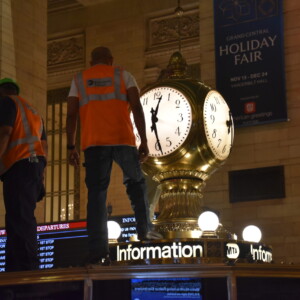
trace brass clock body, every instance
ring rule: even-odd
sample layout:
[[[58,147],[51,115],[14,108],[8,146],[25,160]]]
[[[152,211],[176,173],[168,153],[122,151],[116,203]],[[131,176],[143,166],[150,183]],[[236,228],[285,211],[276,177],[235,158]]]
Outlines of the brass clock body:
[[[158,156],[151,155],[151,148],[155,147],[148,137],[156,135],[150,130],[151,122],[146,123],[148,142],[150,153],[148,160],[143,165],[143,169],[147,175],[153,176],[154,175],[159,176],[159,173],[173,172],[175,170],[189,170],[195,172],[204,180],[208,178],[220,166],[224,163],[228,155],[220,158],[215,154],[210,146],[204,123],[204,102],[207,96],[212,89],[200,82],[186,79],[173,79],[160,82],[148,87],[143,93],[141,97],[141,102],[143,106],[146,120],[147,120],[147,113],[143,104],[145,95],[150,91],[155,89],[168,87],[177,90],[184,95],[191,107],[191,123],[189,132],[183,143],[171,153]],[[229,154],[233,138],[233,130],[232,121],[228,114],[223,124],[230,133],[230,145],[227,145]],[[148,111],[157,106],[157,102],[152,99],[148,99]],[[158,117],[157,127],[158,135],[160,135],[160,111],[158,111],[157,119]],[[173,116],[166,116],[170,121],[162,120],[169,123]],[[176,127],[173,127],[174,131],[176,131]],[[165,98],[161,101],[167,101]],[[181,131],[186,130],[183,127]]]
[[[152,85],[143,91],[141,98],[141,103],[143,107],[146,123],[146,129],[150,154],[147,160],[142,166],[145,173],[160,184],[162,191],[160,198],[160,214],[155,224],[158,230],[167,238],[190,238],[200,233],[197,223],[198,217],[202,210],[202,189],[205,185],[205,181],[223,164],[229,155],[233,140],[233,124],[229,108],[220,94],[202,83],[195,80],[185,79],[168,79]]]

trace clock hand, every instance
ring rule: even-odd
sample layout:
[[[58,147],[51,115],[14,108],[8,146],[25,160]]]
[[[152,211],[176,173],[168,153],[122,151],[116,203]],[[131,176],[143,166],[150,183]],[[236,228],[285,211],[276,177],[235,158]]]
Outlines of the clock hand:
[[[162,100],[162,96],[161,96],[157,99],[159,99],[155,112],[155,117],[157,115],[160,102]]]
[[[156,124],[153,124],[155,125],[151,127],[151,130],[154,131],[155,134],[158,147],[162,155],[163,153],[162,149],[158,135],[157,130]]]
[[[226,124],[228,128],[228,135],[230,133],[232,126],[232,116],[230,110],[229,112],[229,120],[226,121]]]
[[[162,95],[159,99],[158,103],[155,110],[152,107],[151,110],[151,123],[152,123],[151,127],[151,131],[154,131],[155,134],[158,147],[161,153],[163,154],[162,148],[158,137],[157,129],[156,124],[158,121],[157,115],[160,102],[162,98]]]
[[[230,153],[232,148],[233,142],[233,121],[231,111],[229,111],[229,120],[226,121],[226,125],[228,126],[228,133],[229,135],[231,131],[231,138],[230,151]]]
[[[152,107],[151,110],[151,120],[152,124],[151,127],[151,131],[155,130],[153,129],[156,128],[156,124],[158,120],[157,116],[156,115],[155,111]]]
[[[160,100],[158,102],[155,111],[152,107],[151,110],[151,115],[152,127],[158,120],[157,115],[160,102],[162,100],[162,96],[161,95],[158,99]]]

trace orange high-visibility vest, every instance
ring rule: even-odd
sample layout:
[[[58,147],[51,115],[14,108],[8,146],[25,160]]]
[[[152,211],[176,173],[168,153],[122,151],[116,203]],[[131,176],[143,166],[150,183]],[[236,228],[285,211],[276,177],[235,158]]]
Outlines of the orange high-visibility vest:
[[[123,78],[123,70],[120,68],[102,64],[96,65],[86,70],[75,75],[75,82],[77,86],[79,94],[79,101],[81,128],[81,145],[83,150],[92,146],[115,145],[124,145],[135,146],[135,138],[132,125],[130,118],[129,103],[127,99],[127,94],[125,84]]]
[[[32,156],[45,156],[45,154],[41,142],[41,137],[43,129],[43,124],[41,118],[34,108],[29,104],[22,98],[18,96],[8,96],[16,103],[16,117],[12,132],[9,140],[7,148],[0,160],[0,175],[4,174],[13,164],[20,160],[28,158]]]

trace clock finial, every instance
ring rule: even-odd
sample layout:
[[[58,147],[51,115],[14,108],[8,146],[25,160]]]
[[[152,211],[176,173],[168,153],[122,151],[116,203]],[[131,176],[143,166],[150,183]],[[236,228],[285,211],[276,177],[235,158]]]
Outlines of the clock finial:
[[[163,69],[160,74],[158,78],[158,82],[159,81],[166,79],[184,79],[188,77],[187,74],[187,64],[185,58],[182,56],[181,51],[181,18],[183,14],[183,10],[180,6],[180,0],[178,0],[178,5],[174,11],[178,18],[177,30],[178,34],[178,51],[174,52],[171,56],[167,68]]]
[[[175,51],[170,58],[169,63],[167,67],[167,72],[168,76],[167,77],[172,79],[177,78],[187,78],[187,64],[185,59],[179,51]]]

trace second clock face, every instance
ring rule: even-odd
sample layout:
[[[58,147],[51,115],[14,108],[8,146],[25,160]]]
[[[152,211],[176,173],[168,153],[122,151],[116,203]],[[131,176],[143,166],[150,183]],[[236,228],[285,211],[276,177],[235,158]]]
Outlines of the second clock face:
[[[146,124],[146,131],[148,142],[149,152],[149,156],[156,157],[160,157],[168,155],[177,150],[185,141],[190,131],[192,123],[192,114],[191,107],[185,95],[176,89],[169,87],[156,87],[143,94],[140,100],[143,108]],[[134,130],[138,147],[140,143],[140,139],[136,128],[134,126]]]
[[[218,92],[211,90],[207,95],[204,102],[203,112],[203,116],[205,132],[210,149],[219,160],[225,160],[228,156],[231,150],[234,135],[234,131],[233,122],[230,110],[226,102],[222,96]]]

